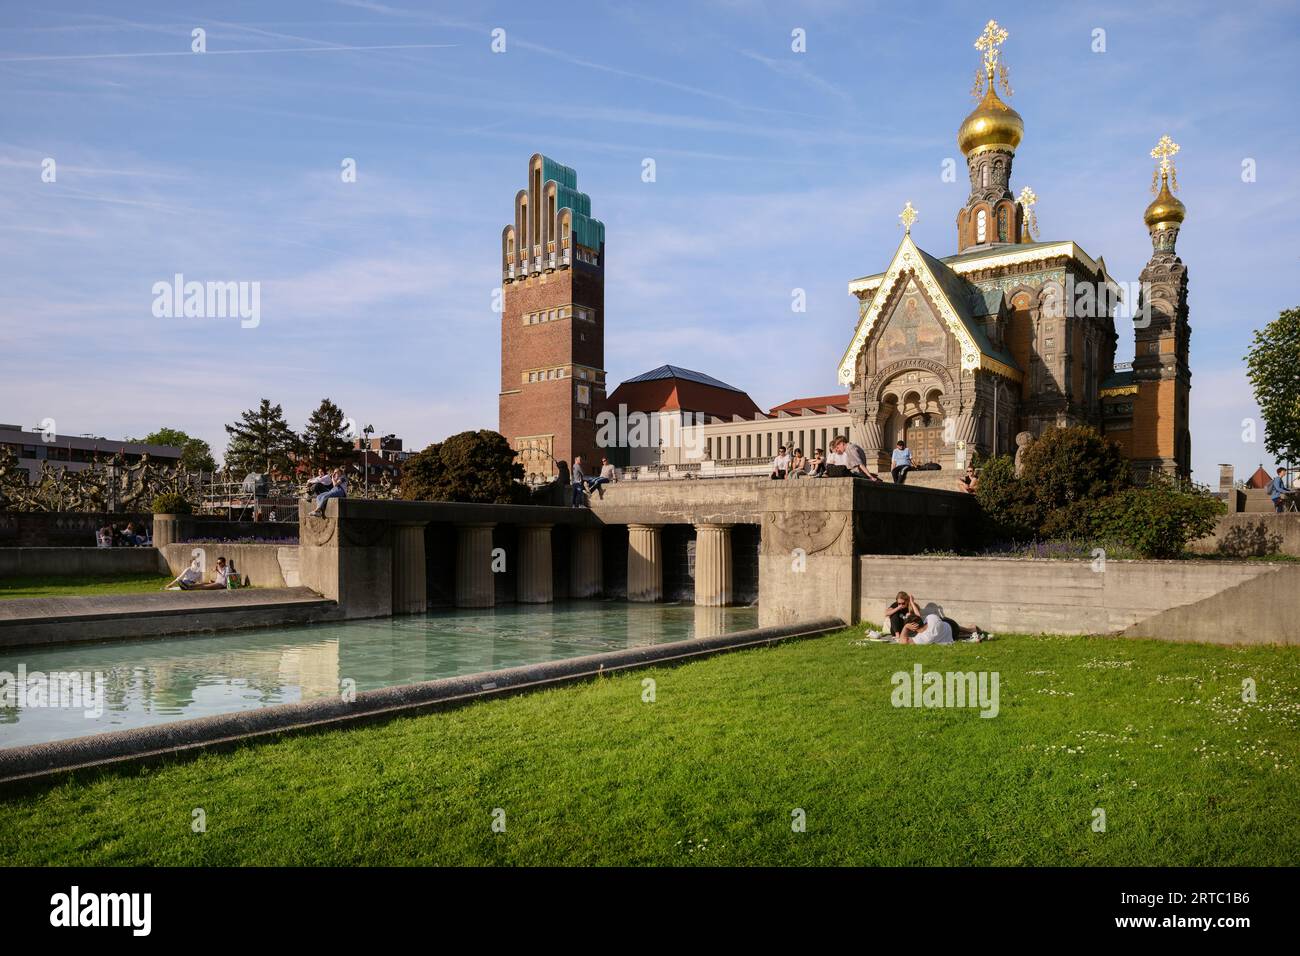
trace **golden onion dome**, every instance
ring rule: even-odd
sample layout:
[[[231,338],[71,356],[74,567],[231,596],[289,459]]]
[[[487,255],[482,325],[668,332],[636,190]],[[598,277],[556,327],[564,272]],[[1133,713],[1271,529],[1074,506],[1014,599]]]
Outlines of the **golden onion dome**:
[[[960,150],[966,155],[983,147],[1001,146],[1013,150],[1021,143],[1024,127],[1020,114],[1001,100],[993,89],[991,80],[988,89],[980,103],[964,120],[958,132],[957,140]]]
[[[1170,192],[1167,174],[1161,176],[1161,189],[1156,197],[1147,208],[1144,214],[1144,221],[1149,229],[1172,224],[1181,224],[1184,220],[1186,212],[1186,206]]]

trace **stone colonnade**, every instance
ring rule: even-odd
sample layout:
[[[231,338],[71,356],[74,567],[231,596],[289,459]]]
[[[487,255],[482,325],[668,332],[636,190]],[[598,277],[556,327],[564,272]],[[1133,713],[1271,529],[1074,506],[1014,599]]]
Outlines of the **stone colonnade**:
[[[496,604],[495,572],[501,570],[493,550],[494,522],[456,525],[455,605],[462,608],[490,608]],[[695,604],[704,607],[724,607],[734,600],[731,524],[701,523],[696,525]],[[423,613],[427,605],[425,561],[425,521],[394,524],[392,535],[392,608],[394,614]],[[520,603],[550,603],[553,599],[552,524],[519,524],[515,599]],[[627,598],[635,602],[656,602],[664,598],[663,524],[628,524]],[[569,545],[569,594],[576,598],[595,597],[604,589],[602,531],[596,527],[573,527]]]

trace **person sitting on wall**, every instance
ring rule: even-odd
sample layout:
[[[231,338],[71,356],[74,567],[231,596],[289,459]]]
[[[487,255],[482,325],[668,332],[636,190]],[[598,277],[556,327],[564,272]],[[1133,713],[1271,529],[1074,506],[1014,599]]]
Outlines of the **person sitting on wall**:
[[[809,463],[807,475],[814,478],[824,477],[826,472],[826,462],[823,450],[817,449],[814,453],[813,457]]]
[[[311,479],[308,484],[308,496],[313,497],[317,496],[330,490],[333,485],[331,475],[327,469],[323,469],[321,474]]]
[[[891,456],[891,473],[894,483],[899,484],[905,483],[907,474],[912,467],[912,451],[906,447],[906,441],[899,439]]]
[[[172,581],[161,589],[166,590],[188,590],[200,585],[202,581],[201,563],[196,556],[187,568]]]
[[[859,446],[848,441],[847,437],[838,434],[832,441],[832,453],[829,458],[826,470],[826,477],[864,477],[873,482],[881,482],[881,479],[867,468],[864,450]]]
[[[145,538],[136,532],[135,527],[133,522],[128,522],[122,534],[122,540],[126,546],[136,547],[141,546],[145,543]]]
[[[921,612],[914,599],[906,591],[899,591],[894,602],[885,609],[885,618],[888,622],[890,635],[894,638],[898,637],[909,617],[921,618]]]
[[[328,490],[316,496],[316,508],[308,514],[313,517],[323,515],[325,505],[330,498],[345,498],[347,494],[347,482],[342,469],[336,467],[330,476],[332,487]]]
[[[1286,482],[1287,468],[1279,467],[1275,478],[1271,479],[1266,488],[1268,494],[1274,506],[1276,513],[1284,513],[1286,497],[1289,493]]]
[[[928,613],[923,616],[914,613],[909,615],[896,639],[899,644],[950,644],[959,639],[981,642],[987,639],[987,635],[977,627],[966,628],[959,625],[955,620],[940,615],[928,605]]]
[[[786,452],[785,446],[779,446],[777,456],[773,459],[771,477],[774,480],[781,480],[785,478],[789,467],[790,459]]]
[[[965,474],[957,479],[957,487],[959,491],[970,494],[975,493],[978,489],[978,478],[974,466],[972,465],[966,468]]]
[[[807,461],[804,456],[801,448],[796,448],[791,456],[786,475],[787,478],[793,478],[802,477],[806,474],[807,466]]]
[[[113,545],[113,530],[111,525],[106,524],[97,531],[96,535],[97,547],[102,548],[111,548]]]
[[[229,570],[224,555],[217,558],[216,566],[213,572],[213,581],[206,583],[202,583],[188,586],[182,581],[180,585],[183,590],[227,590]]]
[[[617,480],[614,467],[608,460],[607,457],[602,457],[600,474],[593,478],[587,480],[587,493],[589,494],[593,491],[598,491],[603,485]],[[603,492],[599,492],[600,495],[603,499]]]

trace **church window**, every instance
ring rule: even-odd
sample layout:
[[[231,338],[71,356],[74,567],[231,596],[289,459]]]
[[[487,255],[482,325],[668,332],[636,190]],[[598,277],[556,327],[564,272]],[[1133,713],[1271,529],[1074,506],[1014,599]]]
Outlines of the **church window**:
[[[998,241],[1003,242],[1008,241],[1008,216],[1007,209],[1004,207],[999,210],[998,217]]]
[[[980,209],[977,214],[976,225],[976,239],[977,243],[982,243],[986,241],[987,223],[987,215],[985,209]]]
[[[989,184],[989,168],[988,164],[984,164],[981,169],[981,186],[986,188]]]

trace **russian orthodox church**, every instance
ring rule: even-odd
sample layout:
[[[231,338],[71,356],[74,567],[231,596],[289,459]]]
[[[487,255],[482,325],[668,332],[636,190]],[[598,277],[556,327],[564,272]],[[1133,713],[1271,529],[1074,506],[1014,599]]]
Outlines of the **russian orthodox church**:
[[[917,246],[909,231],[917,215],[909,201],[900,217],[906,231],[886,271],[850,281],[848,291],[859,299],[860,319],[839,368],[839,383],[849,387],[853,435],[875,467],[886,468],[896,440],[907,440],[916,461],[936,461],[945,469],[963,467],[970,459],[1015,452],[1017,434],[1055,426],[1092,425],[1118,444],[1139,472],[1153,469],[1188,477],[1190,472],[1187,272],[1174,247],[1186,208],[1173,194],[1178,185],[1172,158],[1179,148],[1165,136],[1154,149],[1156,198],[1144,213],[1154,252],[1140,276],[1142,292],[1134,310],[1135,354],[1131,367],[1116,367],[1115,311],[1121,292],[1101,257],[1094,258],[1074,241],[1040,241],[1036,235],[1033,191],[1027,187],[1012,196],[1012,165],[1024,132],[1023,118],[997,94],[1012,95],[1000,53],[1008,33],[991,20],[975,44],[984,59],[972,93],[982,98],[959,128],[957,139],[969,171],[970,193],[956,217],[956,253],[939,258]]]

